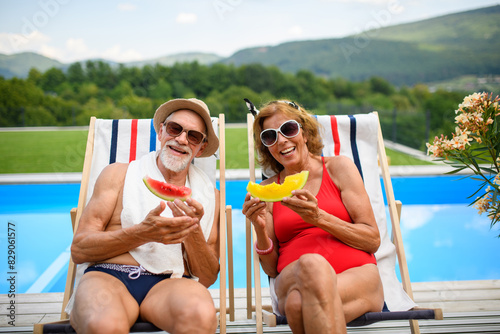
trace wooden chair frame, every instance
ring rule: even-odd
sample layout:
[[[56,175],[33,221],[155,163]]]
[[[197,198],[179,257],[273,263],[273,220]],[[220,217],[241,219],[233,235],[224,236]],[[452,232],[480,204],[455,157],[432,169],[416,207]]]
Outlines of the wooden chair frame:
[[[219,176],[220,206],[219,231],[220,235],[219,254],[220,252],[219,301],[220,305],[218,309],[219,315],[219,329],[222,334],[226,333],[227,327],[227,323],[226,314],[229,314],[230,321],[234,321],[235,316],[234,297],[234,285],[232,261],[232,209],[230,205],[226,206],[225,161],[225,114],[220,114],[218,118],[219,138]],[[78,203],[78,207],[71,210],[70,214],[73,227],[73,233],[75,233],[78,227],[82,213],[86,205],[87,194],[88,190],[94,149],[94,142],[96,117],[91,117],[89,127],[86,150],[84,160],[81,184]],[[46,324],[35,324],[33,333],[38,334],[45,333],[44,327],[63,326],[69,329],[69,316],[65,310],[70,298],[73,293],[76,275],[76,265],[70,257],[61,313],[61,321],[54,322]],[[160,330],[150,323],[136,323],[131,331],[158,331]],[[227,278],[229,282],[229,309],[227,306],[227,297],[226,282]],[[226,274],[226,268],[228,268],[229,278]],[[229,265],[227,264],[226,255],[228,256]],[[228,251],[226,254],[226,244]]]
[[[400,227],[400,223],[402,203],[395,199],[383,137],[377,112],[372,112],[377,116],[378,124],[378,135],[377,152],[388,205],[389,212],[392,228],[392,240],[395,245],[403,288],[408,296],[413,300],[413,295]],[[246,223],[247,276],[247,318],[252,319],[252,312],[255,312],[257,328],[257,334],[263,333],[263,322],[272,327],[277,325],[276,315],[272,313],[272,307],[269,305],[262,305],[262,297],[261,288],[259,256],[253,248],[252,239],[255,240],[256,236],[253,226],[247,218]],[[250,180],[255,182],[255,155],[253,125],[254,116],[250,112],[247,116],[248,140],[249,160]],[[419,334],[420,332],[418,321],[408,315],[409,323],[412,334]],[[434,312],[434,319],[439,320],[443,320],[443,314],[441,309],[430,309],[414,308],[413,311],[425,311],[430,310]],[[253,266],[255,289],[255,307],[252,303],[251,275],[252,271],[251,256],[253,253]]]

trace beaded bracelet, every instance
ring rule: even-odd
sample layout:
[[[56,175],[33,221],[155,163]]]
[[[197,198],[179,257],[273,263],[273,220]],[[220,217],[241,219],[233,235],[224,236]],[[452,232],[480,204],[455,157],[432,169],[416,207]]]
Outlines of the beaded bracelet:
[[[268,238],[271,244],[271,245],[268,249],[264,250],[259,249],[257,246],[257,240],[254,245],[257,254],[260,255],[265,255],[270,254],[273,250],[274,246],[272,240],[269,238]]]

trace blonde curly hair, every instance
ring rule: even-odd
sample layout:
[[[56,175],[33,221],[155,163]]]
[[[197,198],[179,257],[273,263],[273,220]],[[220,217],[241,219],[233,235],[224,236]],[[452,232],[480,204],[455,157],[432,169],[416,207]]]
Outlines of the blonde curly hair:
[[[285,100],[270,101],[262,107],[256,117],[253,124],[255,146],[258,154],[258,162],[263,170],[271,170],[278,173],[285,168],[272,156],[268,149],[262,142],[260,138],[260,133],[262,132],[265,119],[277,113],[280,113],[289,118],[297,121],[301,126],[304,138],[308,138],[306,145],[310,153],[321,156],[323,145],[319,131],[321,126],[315,117],[301,106],[293,102]]]

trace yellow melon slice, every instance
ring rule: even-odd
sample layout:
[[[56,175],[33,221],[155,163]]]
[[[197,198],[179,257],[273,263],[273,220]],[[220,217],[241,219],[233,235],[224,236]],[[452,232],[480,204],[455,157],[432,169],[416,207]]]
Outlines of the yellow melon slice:
[[[287,176],[282,184],[273,183],[266,185],[260,185],[250,181],[247,186],[247,191],[254,197],[258,198],[262,201],[269,202],[274,202],[281,201],[284,197],[288,197],[292,196],[291,191],[303,188],[308,178],[309,171],[302,171],[302,172],[292,175]]]

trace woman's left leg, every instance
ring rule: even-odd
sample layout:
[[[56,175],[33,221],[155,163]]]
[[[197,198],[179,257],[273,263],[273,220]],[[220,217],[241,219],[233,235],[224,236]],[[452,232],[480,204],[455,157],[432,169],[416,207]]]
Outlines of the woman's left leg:
[[[349,269],[337,275],[337,280],[338,292],[342,301],[346,323],[353,320],[367,312],[381,312],[384,302],[384,296],[382,284],[377,266],[372,263],[362,266]]]
[[[346,328],[342,302],[338,290],[337,276],[331,266],[321,255],[313,254],[305,254],[284,269],[276,279],[276,292],[278,297],[280,312],[286,315],[290,326],[294,333],[346,333]]]

